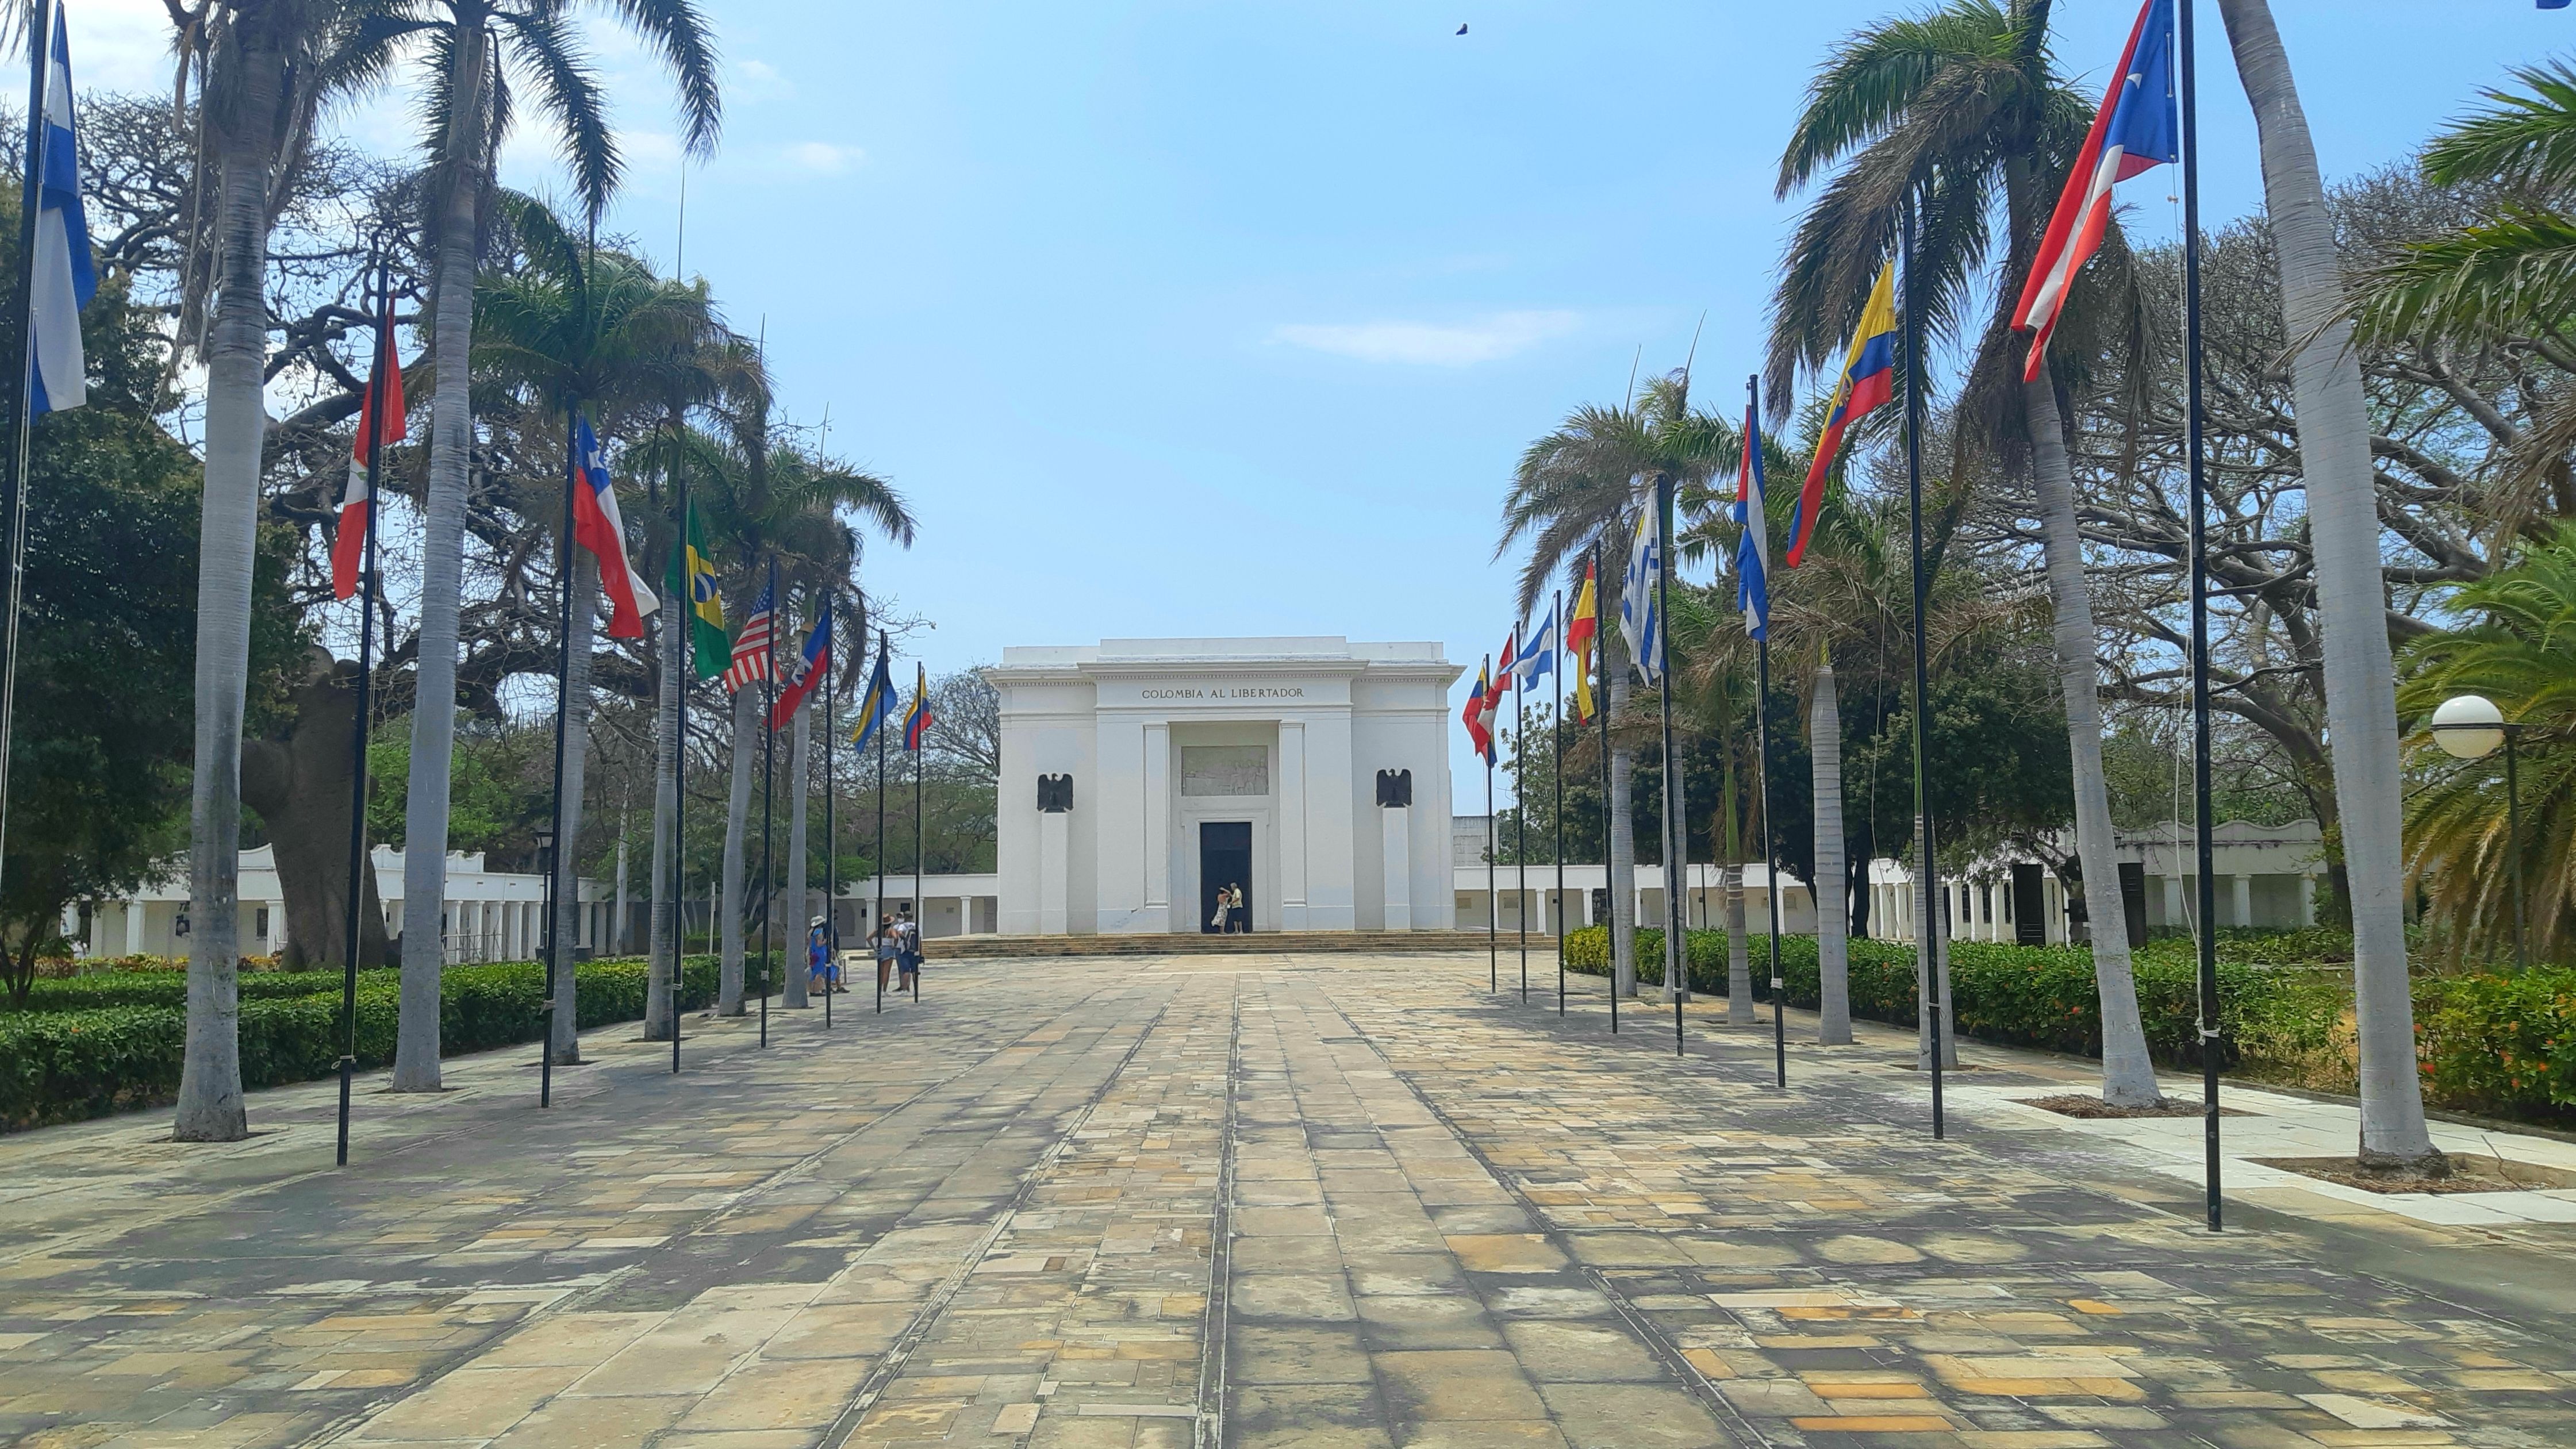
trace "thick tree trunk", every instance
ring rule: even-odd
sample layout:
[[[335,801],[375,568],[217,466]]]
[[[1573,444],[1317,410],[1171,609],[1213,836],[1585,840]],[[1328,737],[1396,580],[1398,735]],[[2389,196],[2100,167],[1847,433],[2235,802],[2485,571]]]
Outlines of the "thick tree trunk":
[[[2287,336],[2312,339],[2292,359],[2293,395],[2319,594],[2328,728],[2353,917],[2361,1122],[2359,1155],[2366,1164],[2435,1166],[2444,1160],[2430,1140],[2422,1107],[2403,920],[2401,771],[2366,395],[2344,308],[2333,221],[2327,209],[2313,144],[2277,28],[2266,0],[2221,0],[2220,7],[2244,89],[2257,119],[2267,209],[2277,255]]]
[[[679,765],[683,748],[684,682],[688,673],[686,605],[676,601],[656,613],[660,655],[648,940],[648,993],[645,1037],[649,1040],[669,1040],[676,1030],[677,1008],[673,968],[674,952],[686,933],[674,875],[680,842],[675,838],[679,819]]]
[[[1728,1008],[1725,1022],[1730,1026],[1750,1028],[1756,1024],[1753,996],[1753,981],[1747,927],[1744,865],[1731,860],[1724,867],[1724,922],[1727,940],[1728,968]]]
[[[1835,678],[1830,663],[1820,663],[1815,673],[1809,724],[1813,802],[1813,843],[1812,892],[1817,922],[1820,989],[1818,1039],[1821,1044],[1851,1044],[1852,1038],[1849,1013],[1847,904],[1842,895],[1846,874],[1841,771],[1841,730]]]
[[[555,940],[560,943],[553,987],[557,1004],[550,1047],[557,1065],[580,1063],[574,947],[578,944],[580,827],[583,816],[587,752],[593,708],[591,687],[593,635],[599,581],[597,561],[587,550],[568,548],[574,562],[572,616],[567,662],[569,711],[564,736],[563,784],[556,825],[557,843],[554,864]]]
[[[2044,377],[2025,384],[2024,397],[2048,583],[2054,616],[2054,640],[2070,740],[2077,849],[2086,882],[2108,884],[2085,893],[2103,1032],[2102,1095],[2113,1106],[2149,1107],[2162,1101],[2140,1018],[2122,899],[2117,888],[2116,841],[2110,816],[2102,754],[2095,635],[2069,462],[2051,383]]]
[[[315,650],[316,666],[296,695],[294,722],[285,738],[244,742],[241,766],[241,801],[259,814],[269,836],[286,912],[285,964],[295,968],[337,967],[345,963],[348,890],[347,845],[352,809],[351,739],[356,705],[356,666]],[[360,868],[360,963],[367,967],[385,963],[388,940],[371,857]]]
[[[615,846],[614,883],[614,908],[607,946],[608,954],[623,957],[628,950],[630,905],[628,861],[629,849],[621,816],[619,836]]]
[[[460,30],[450,79],[451,143],[437,243],[433,345],[436,364],[424,523],[421,612],[406,816],[405,897],[397,1053],[391,1084],[396,1091],[431,1091],[440,1088],[440,982],[445,951],[443,921],[465,526],[473,434],[469,383],[473,295],[477,274],[484,146],[480,120],[488,69],[485,33],[476,25]]]
[[[746,1012],[745,991],[746,836],[754,765],[758,747],[760,692],[746,685],[732,697],[731,772],[721,870],[721,897],[717,910],[722,925],[718,1014],[738,1016]]]
[[[231,1141],[248,1136],[238,1045],[240,755],[245,704],[260,470],[265,421],[263,392],[267,313],[262,285],[268,232],[267,191],[278,140],[272,129],[284,80],[284,58],[272,49],[246,47],[231,56],[239,99],[215,137],[221,162],[217,222],[222,251],[218,294],[207,354],[206,465],[201,507],[191,834],[191,926],[184,1056],[173,1134],[182,1141]]]
[[[809,703],[799,707],[792,717],[789,824],[784,901],[790,904],[784,914],[782,945],[793,944],[786,952],[784,1004],[791,1009],[808,1007],[807,964],[804,943],[814,911],[807,892],[807,850],[806,805],[808,797],[811,711]]]

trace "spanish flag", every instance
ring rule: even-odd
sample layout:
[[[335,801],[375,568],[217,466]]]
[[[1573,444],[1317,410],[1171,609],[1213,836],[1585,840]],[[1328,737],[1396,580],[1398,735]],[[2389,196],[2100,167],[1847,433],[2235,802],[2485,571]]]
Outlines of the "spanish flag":
[[[685,539],[674,551],[667,577],[667,592],[675,599],[686,600],[689,625],[688,649],[693,659],[693,677],[701,682],[725,672],[730,660],[731,647],[717,586],[716,573],[697,512],[692,508],[685,522]]]
[[[1595,713],[1593,690],[1593,659],[1598,633],[1598,604],[1595,565],[1587,560],[1584,580],[1567,628],[1566,647],[1572,660],[1576,689],[1576,718],[1578,723],[1589,723]]]

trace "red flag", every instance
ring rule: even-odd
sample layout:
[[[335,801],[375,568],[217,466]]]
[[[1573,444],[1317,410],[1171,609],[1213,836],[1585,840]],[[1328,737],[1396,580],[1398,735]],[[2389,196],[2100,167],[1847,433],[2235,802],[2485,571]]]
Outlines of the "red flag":
[[[371,509],[366,467],[371,439],[384,448],[402,443],[407,427],[400,365],[394,342],[391,296],[386,297],[378,329],[379,349],[360,413],[349,476],[333,542],[333,575],[335,599],[345,600],[355,594]]]

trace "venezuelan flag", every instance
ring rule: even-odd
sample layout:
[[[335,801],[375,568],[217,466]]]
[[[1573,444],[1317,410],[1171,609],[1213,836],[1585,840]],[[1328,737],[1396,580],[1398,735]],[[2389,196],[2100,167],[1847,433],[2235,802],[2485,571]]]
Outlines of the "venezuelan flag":
[[[1834,405],[1816,449],[1791,520],[1785,561],[1790,568],[1800,566],[1820,513],[1826,476],[1838,457],[1847,426],[1893,396],[1897,322],[1894,301],[1893,262],[1884,264],[1857,324],[1845,366],[1837,380]]]
[[[904,748],[908,751],[918,752],[923,748],[927,730],[933,721],[934,716],[927,697],[926,666],[917,663],[916,695],[904,718]]]

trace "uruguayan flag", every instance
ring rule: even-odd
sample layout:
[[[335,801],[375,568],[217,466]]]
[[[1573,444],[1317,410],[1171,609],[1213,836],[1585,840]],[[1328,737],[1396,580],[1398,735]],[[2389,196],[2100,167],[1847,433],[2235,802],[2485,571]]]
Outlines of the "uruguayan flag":
[[[31,411],[38,414],[81,407],[86,401],[85,364],[80,329],[80,312],[95,293],[97,282],[79,189],[74,105],[63,10],[56,8],[46,89],[39,195],[32,262],[31,325],[34,370]]]
[[[1621,631],[1638,673],[1648,685],[1659,682],[1665,663],[1663,632],[1657,588],[1662,566],[1655,507],[1650,503],[1640,514],[1624,578],[1621,601]]]

